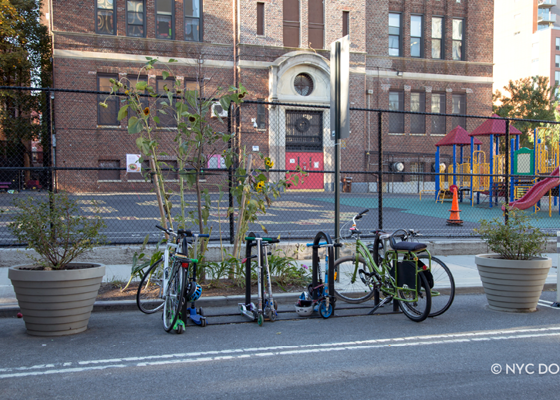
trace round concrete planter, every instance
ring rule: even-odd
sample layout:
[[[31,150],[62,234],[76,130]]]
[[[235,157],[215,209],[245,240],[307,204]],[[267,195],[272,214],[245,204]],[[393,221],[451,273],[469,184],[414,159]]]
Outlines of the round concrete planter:
[[[94,267],[79,269],[44,271],[20,269],[32,267],[34,265],[22,265],[10,267],[8,275],[12,282],[21,311],[24,319],[28,334],[39,336],[59,336],[75,334],[86,330],[93,306],[103,277],[105,273],[105,266],[100,264],[88,264],[72,263],[73,266],[85,265],[95,265]]]
[[[511,312],[531,312],[536,311],[537,303],[542,292],[545,281],[552,264],[552,259],[544,257],[536,257],[530,260],[509,260],[501,258],[498,254],[482,254],[474,257],[483,285],[490,309]]]

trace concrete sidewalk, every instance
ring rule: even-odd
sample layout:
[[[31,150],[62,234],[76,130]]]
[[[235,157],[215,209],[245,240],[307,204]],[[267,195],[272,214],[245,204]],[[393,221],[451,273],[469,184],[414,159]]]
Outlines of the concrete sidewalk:
[[[456,288],[456,294],[475,293],[483,293],[482,286],[474,259],[474,255],[458,255],[454,256],[436,256],[448,266],[454,277]],[[8,277],[8,268],[0,268],[0,316],[11,314],[19,309],[11,283]],[[233,306],[243,301],[244,296],[216,296],[212,297],[203,297],[197,301],[197,305],[208,307]],[[128,281],[130,274],[131,265],[106,265],[106,272],[103,282],[118,281]],[[106,311],[111,310],[136,309],[135,301],[125,300],[118,301],[97,301],[93,311],[101,310]],[[557,284],[558,254],[553,253],[544,254],[552,259],[552,267],[546,280],[545,288],[555,290]],[[293,303],[300,293],[280,293],[274,297],[280,303]],[[311,260],[296,260],[297,264],[311,266]]]

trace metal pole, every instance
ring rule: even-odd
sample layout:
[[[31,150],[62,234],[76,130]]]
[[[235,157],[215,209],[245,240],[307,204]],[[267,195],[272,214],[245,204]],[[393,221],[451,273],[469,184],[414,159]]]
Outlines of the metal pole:
[[[510,142],[510,133],[509,120],[506,119],[505,136],[506,134],[505,141],[505,171],[506,175],[505,178],[504,195],[505,203],[508,204],[509,186],[510,173],[509,168],[509,164]],[[508,210],[506,206],[504,216],[506,225],[508,222]]]
[[[335,136],[334,141],[335,149],[335,158],[334,162],[335,172],[334,182],[335,200],[335,224],[334,228],[335,232],[335,239],[336,243],[340,242],[339,232],[340,230],[340,158],[341,154],[340,149],[340,131],[341,127],[340,114],[340,54],[341,51],[340,42],[336,42],[335,46],[335,63],[334,67],[335,79],[336,84],[335,85]],[[335,247],[335,259],[339,259],[339,249]]]
[[[44,155],[49,154],[45,157],[43,166],[51,167],[47,172],[48,184],[48,190],[53,191],[55,188],[53,167],[56,167],[55,160],[55,146],[52,127],[52,114],[51,110],[52,106],[51,101],[51,95],[50,88],[47,88],[46,95],[45,111],[46,117],[46,133],[49,146],[50,145],[48,149],[44,149]]]
[[[378,229],[381,230],[383,229],[383,135],[382,116],[382,112],[378,112]]]

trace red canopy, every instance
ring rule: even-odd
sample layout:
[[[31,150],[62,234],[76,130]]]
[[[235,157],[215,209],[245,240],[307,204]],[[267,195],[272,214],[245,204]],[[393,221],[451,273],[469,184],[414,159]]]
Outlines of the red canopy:
[[[460,126],[458,126],[453,129],[444,137],[438,142],[436,144],[437,147],[442,146],[451,146],[456,145],[463,146],[471,144],[471,139],[468,132]],[[482,145],[482,142],[476,138],[474,138],[474,145]]]
[[[471,136],[494,135],[505,135],[506,124],[504,119],[496,114],[493,114],[491,118],[490,118],[484,122],[469,134]],[[521,133],[518,129],[511,125],[510,124],[509,135],[520,135]]]

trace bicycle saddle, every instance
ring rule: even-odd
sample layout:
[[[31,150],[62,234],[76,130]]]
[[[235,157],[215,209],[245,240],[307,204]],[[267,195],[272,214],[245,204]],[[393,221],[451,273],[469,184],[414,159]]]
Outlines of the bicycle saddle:
[[[394,250],[399,251],[405,251],[418,252],[423,251],[427,249],[427,244],[414,242],[396,242],[393,240],[391,240],[391,246]]]

